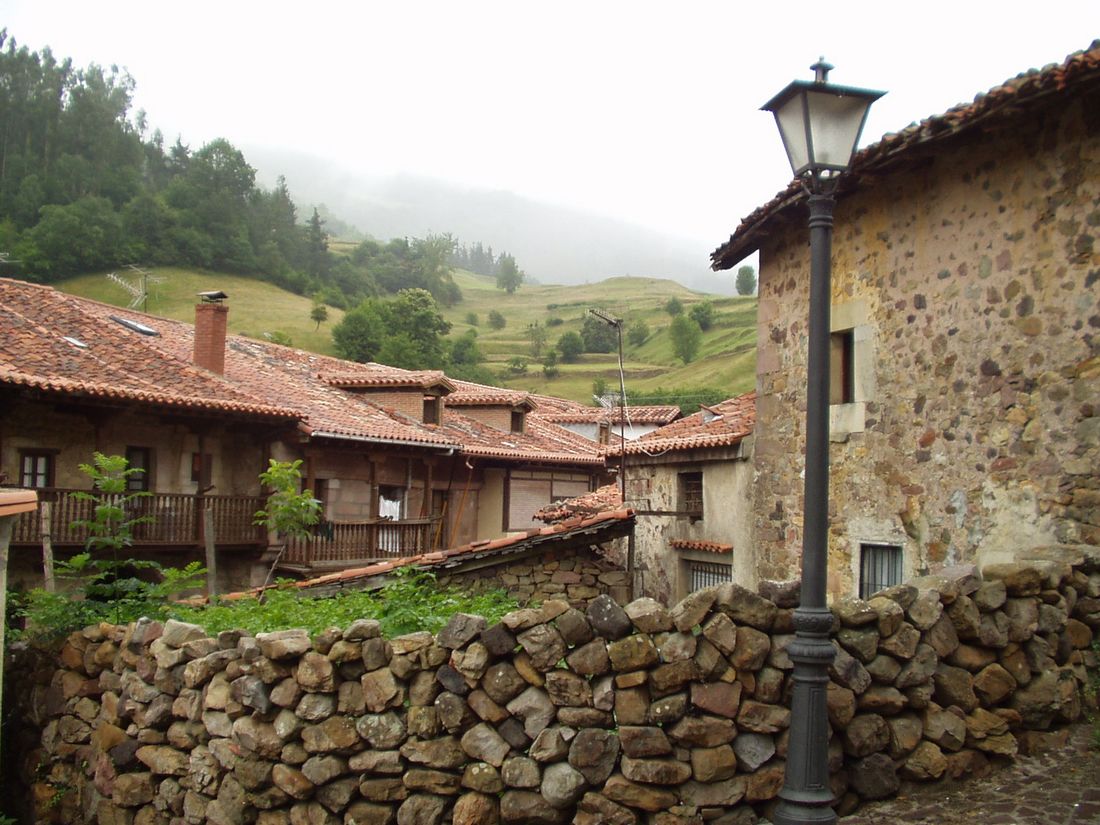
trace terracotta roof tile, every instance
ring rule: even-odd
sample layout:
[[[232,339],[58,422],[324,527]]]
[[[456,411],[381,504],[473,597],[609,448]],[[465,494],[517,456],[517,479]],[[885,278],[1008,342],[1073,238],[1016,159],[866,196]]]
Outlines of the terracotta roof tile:
[[[586,515],[617,509],[623,504],[618,483],[611,483],[586,494],[549,505],[536,512],[533,518],[549,523],[563,523],[570,519],[578,519]]]
[[[733,550],[732,544],[725,544],[702,540],[673,539],[669,541],[669,545],[675,549],[682,550],[694,550],[708,552],[718,554],[731,554]]]
[[[756,415],[756,396],[754,391],[702,409],[698,412],[653,431],[625,445],[626,455],[653,454],[674,450],[687,450],[731,446],[737,444],[753,432]],[[612,443],[608,447],[608,455],[619,455],[619,444]]]
[[[1015,119],[1033,116],[1031,110],[1053,94],[1061,94],[1072,88],[1100,82],[1100,40],[1096,40],[1087,49],[1068,56],[1063,63],[1025,72],[964,103],[891,134],[857,152],[852,160],[849,172],[839,179],[838,196],[859,187],[861,177],[884,171],[911,157],[916,158],[930,152],[943,152],[942,144],[972,129],[995,122],[1006,124]],[[801,184],[796,179],[774,198],[743,219],[728,241],[711,254],[712,269],[730,269],[759,247],[766,233],[765,225],[782,214],[789,214],[805,200]]]
[[[363,365],[358,365],[360,369],[329,372],[319,374],[318,378],[328,385],[345,389],[368,388],[418,388],[425,389],[439,387],[451,392],[455,387],[454,383],[440,370],[405,370],[371,362]]]
[[[5,332],[0,344],[0,382],[25,386],[51,393],[132,402],[199,412],[226,413],[292,420],[298,417],[292,403],[260,396],[190,363],[190,358],[172,358],[150,348],[148,342],[155,339],[122,326],[111,318],[119,309],[70,296],[49,287],[0,278],[0,326]]]
[[[522,406],[532,410],[538,406],[530,393],[524,391],[495,387],[464,381],[455,381],[456,390],[447,396],[446,405],[451,406],[507,406],[511,407]]]
[[[609,422],[617,425],[620,420],[620,407],[615,407],[608,409],[596,406],[578,406],[574,408],[551,410],[544,413],[540,408],[539,416],[545,420],[557,423],[592,423]],[[627,423],[637,424],[667,424],[677,419],[680,415],[680,407],[673,405],[627,405],[624,411]]]

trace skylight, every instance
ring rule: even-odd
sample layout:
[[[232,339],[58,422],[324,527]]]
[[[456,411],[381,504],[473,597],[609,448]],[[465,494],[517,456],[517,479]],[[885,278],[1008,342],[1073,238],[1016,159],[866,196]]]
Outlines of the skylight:
[[[74,337],[67,336],[63,336],[63,340],[79,348],[87,348],[87,344],[84,342]]]
[[[159,336],[159,332],[152,328],[134,320],[112,315],[109,318],[119,324],[131,330],[147,336]]]

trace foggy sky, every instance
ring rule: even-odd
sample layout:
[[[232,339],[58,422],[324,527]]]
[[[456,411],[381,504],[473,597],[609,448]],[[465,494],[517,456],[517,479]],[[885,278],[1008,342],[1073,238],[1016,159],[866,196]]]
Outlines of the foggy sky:
[[[56,56],[126,67],[138,82],[135,103],[171,143],[178,133],[193,149],[218,136],[241,146],[267,146],[309,153],[361,174],[407,173],[513,192],[614,217],[691,239],[709,251],[727,237],[739,220],[784,186],[791,175],[772,120],[757,108],[793,78],[811,79],[808,67],[820,54],[836,65],[831,80],[890,92],[872,108],[863,143],[945,109],[1026,69],[1061,60],[1100,36],[1100,3],[792,3],[697,2],[577,1],[294,3],[196,0],[189,3],[2,0],[0,25],[29,49],[51,46]]]

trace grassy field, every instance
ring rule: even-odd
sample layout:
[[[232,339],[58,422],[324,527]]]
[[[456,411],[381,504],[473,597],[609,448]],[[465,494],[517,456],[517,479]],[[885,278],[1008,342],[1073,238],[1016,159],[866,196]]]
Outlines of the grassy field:
[[[246,277],[168,267],[153,269],[152,274],[165,278],[162,283],[150,285],[147,311],[154,315],[192,322],[198,291],[221,290],[227,294],[229,307],[229,332],[261,339],[267,334],[278,332],[289,336],[293,346],[318,353],[334,355],[330,329],[343,318],[343,311],[328,307],[329,319],[318,327],[310,318],[311,298],[296,295],[264,282]],[[72,294],[124,307],[128,305],[131,296],[121,287],[109,280],[102,274],[88,274],[55,284],[59,289]]]
[[[466,316],[476,314],[479,346],[501,385],[590,402],[593,382],[602,377],[610,390],[618,387],[617,354],[583,354],[575,364],[559,363],[559,376],[549,380],[543,375],[540,358],[533,357],[527,328],[536,322],[546,329],[548,349],[567,331],[579,332],[589,308],[599,307],[629,323],[644,318],[650,329],[650,338],[638,348],[625,344],[625,373],[628,394],[645,391],[715,387],[731,396],[751,389],[754,383],[756,332],[756,298],[699,294],[671,281],[651,278],[621,277],[584,285],[524,285],[512,296],[495,287],[494,279],[459,270],[454,276],[463,293],[463,302],[442,310],[456,336],[472,328]],[[288,335],[294,346],[325,354],[334,354],[330,329],[343,318],[343,311],[329,307],[329,320],[318,328],[310,318],[311,300],[248,277],[162,267],[154,271],[164,282],[151,285],[148,303],[149,313],[192,322],[197,292],[218,289],[229,294],[229,331],[257,338],[276,332]],[[675,295],[687,310],[700,301],[711,300],[715,310],[715,324],[704,334],[698,358],[685,366],[674,354],[668,331],[671,318],[662,307]],[[127,292],[101,274],[90,274],[66,280],[56,286],[66,292],[125,307],[131,298]],[[509,374],[507,363],[517,356],[529,361],[526,374]],[[487,316],[494,308],[505,316],[506,327],[492,331]]]
[[[547,330],[547,346],[553,346],[565,331],[580,331],[587,310],[597,306],[629,323],[643,318],[651,330],[649,339],[638,348],[624,343],[627,392],[707,386],[723,389],[731,396],[752,389],[755,379],[756,297],[732,297],[697,293],[669,280],[631,277],[612,278],[597,283],[571,286],[525,285],[511,296],[496,287],[493,279],[460,270],[454,276],[463,293],[463,302],[443,311],[457,335],[471,328],[466,319],[471,311],[478,316],[477,334],[480,347],[493,369],[502,373],[510,360],[518,356],[529,360],[528,371],[521,375],[502,375],[502,385],[589,402],[594,379],[604,378],[612,390],[618,385],[617,354],[584,354],[576,364],[559,364],[560,376],[546,380],[539,359],[533,356],[526,328],[537,322]],[[689,312],[692,305],[709,299],[715,308],[715,323],[704,335],[698,358],[685,366],[674,354],[668,330],[671,318],[663,309],[670,297],[677,297]],[[503,330],[492,330],[488,324],[488,313],[495,308],[508,322]]]

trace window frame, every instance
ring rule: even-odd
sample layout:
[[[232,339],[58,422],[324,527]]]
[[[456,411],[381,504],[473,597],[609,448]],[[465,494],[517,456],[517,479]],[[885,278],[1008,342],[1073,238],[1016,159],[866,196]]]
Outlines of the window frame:
[[[423,423],[437,425],[441,423],[441,399],[437,396],[423,396],[422,417]]]
[[[700,469],[695,471],[678,472],[677,479],[678,510],[693,522],[703,520],[705,513],[705,497],[704,474]]]
[[[510,432],[517,433],[524,433],[526,425],[526,413],[522,410],[512,410],[510,417]]]
[[[129,474],[126,479],[126,493],[143,492],[151,492],[153,488],[154,455],[154,448],[134,445],[127,445],[125,449],[125,456],[128,469],[140,469],[144,472]],[[138,454],[144,454],[144,462],[135,466],[134,457]]]
[[[37,448],[20,448],[18,452],[19,458],[19,486],[25,489],[44,489],[56,487],[56,461],[59,450],[52,448]],[[44,475],[46,484],[26,483],[29,474],[34,481],[38,479],[40,474],[36,466],[28,475],[26,466],[27,459],[45,459],[45,470]]]
[[[901,544],[877,541],[860,541],[858,592],[859,598],[868,599],[881,590],[900,584],[904,581],[904,549]]]
[[[849,328],[830,331],[830,373],[829,402],[831,406],[856,403],[855,390],[855,328]]]

